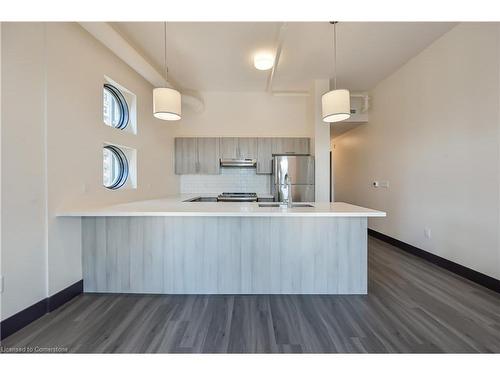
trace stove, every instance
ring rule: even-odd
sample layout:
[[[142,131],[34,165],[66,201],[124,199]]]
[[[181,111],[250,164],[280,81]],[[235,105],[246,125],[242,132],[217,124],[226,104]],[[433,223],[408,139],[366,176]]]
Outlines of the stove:
[[[236,192],[232,193],[228,192],[224,192],[218,196],[217,201],[222,202],[257,202],[257,194],[255,193],[244,193]]]

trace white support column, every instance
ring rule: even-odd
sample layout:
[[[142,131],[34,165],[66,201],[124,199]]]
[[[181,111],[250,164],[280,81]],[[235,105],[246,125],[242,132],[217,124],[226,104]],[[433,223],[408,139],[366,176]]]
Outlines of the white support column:
[[[322,121],[321,110],[321,96],[329,90],[329,81],[327,78],[322,80],[315,80],[313,89],[314,105],[314,145],[315,169],[316,202],[330,202],[330,125]]]

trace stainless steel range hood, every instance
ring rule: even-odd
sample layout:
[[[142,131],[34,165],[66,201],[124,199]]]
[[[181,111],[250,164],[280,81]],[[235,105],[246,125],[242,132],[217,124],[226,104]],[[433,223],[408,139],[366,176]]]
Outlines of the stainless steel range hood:
[[[255,159],[220,159],[220,166],[223,167],[251,167],[249,168],[256,167],[257,160]]]

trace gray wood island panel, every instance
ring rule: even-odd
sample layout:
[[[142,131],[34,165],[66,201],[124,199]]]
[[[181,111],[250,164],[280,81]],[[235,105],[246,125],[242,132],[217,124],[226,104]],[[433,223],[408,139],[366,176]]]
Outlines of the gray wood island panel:
[[[82,217],[82,241],[84,288],[86,292],[185,294],[367,294],[367,217],[180,217],[135,217]]]

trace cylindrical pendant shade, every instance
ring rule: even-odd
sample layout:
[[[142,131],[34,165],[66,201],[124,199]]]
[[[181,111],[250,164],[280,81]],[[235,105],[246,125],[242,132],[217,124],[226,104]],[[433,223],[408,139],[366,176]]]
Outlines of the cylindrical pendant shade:
[[[325,93],[322,97],[322,115],[323,121],[329,123],[333,122],[337,122],[348,119],[351,115],[350,110],[350,94],[348,90],[342,89],[334,90]]]
[[[173,121],[181,119],[181,94],[176,90],[169,88],[155,88],[153,91],[153,111],[154,117],[162,120]]]

